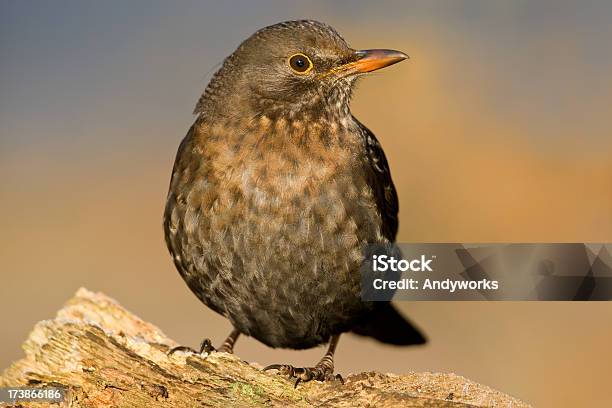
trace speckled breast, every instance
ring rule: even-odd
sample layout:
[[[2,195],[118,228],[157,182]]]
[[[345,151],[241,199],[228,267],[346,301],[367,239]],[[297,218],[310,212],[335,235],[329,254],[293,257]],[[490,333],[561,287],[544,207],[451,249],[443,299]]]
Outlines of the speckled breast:
[[[227,317],[240,331],[274,347],[307,348],[326,341],[331,334],[349,330],[370,305],[360,301],[359,272],[363,246],[368,242],[381,241],[380,218],[370,189],[365,181],[363,158],[359,154],[361,141],[346,129],[323,124],[309,125],[302,122],[271,121],[263,119],[257,123],[246,125],[242,134],[228,133],[224,127],[194,126],[179,149],[170,187],[164,222],[167,242],[179,271],[193,292],[208,306]]]

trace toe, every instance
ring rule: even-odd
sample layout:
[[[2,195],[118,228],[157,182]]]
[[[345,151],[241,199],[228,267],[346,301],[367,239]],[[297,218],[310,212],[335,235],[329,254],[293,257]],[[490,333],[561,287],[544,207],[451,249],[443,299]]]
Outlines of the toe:
[[[321,381],[333,381],[338,380],[344,385],[344,380],[340,374],[334,375],[332,370],[326,367],[294,367],[290,365],[273,364],[264,368],[263,371],[273,370],[277,370],[280,375],[286,376],[290,379],[296,378],[294,387],[297,387],[300,383],[314,380]]]
[[[190,347],[186,346],[178,346],[171,349],[167,352],[168,357],[169,356],[175,353],[180,351],[183,352],[190,352],[195,354],[199,353],[197,351]]]
[[[263,371],[273,370],[277,370],[279,374],[286,376],[290,379],[295,377],[296,375],[296,370],[293,366],[284,364],[273,364],[264,368]]]
[[[211,340],[207,338],[206,338],[201,342],[200,346],[200,350],[199,353],[202,354],[204,353],[209,354],[214,351],[216,351],[212,344]]]
[[[279,364],[271,364],[273,365],[269,365],[264,368],[263,367],[263,371],[274,370],[281,370],[279,369],[283,366]]]

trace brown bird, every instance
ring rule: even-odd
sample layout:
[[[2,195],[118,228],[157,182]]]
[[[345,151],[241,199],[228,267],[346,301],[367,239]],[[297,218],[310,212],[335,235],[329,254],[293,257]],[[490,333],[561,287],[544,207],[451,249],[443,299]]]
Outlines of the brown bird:
[[[195,108],[197,119],[180,145],[173,170],[164,216],[165,238],[176,267],[191,290],[206,305],[230,320],[234,329],[219,351],[231,352],[240,333],[251,336],[271,347],[306,349],[329,341],[329,350],[315,367],[303,368],[276,364],[268,367],[303,381],[333,379],[333,356],[341,333],[349,331],[395,345],[423,344],[426,339],[387,302],[363,302],[360,297],[360,267],[366,245],[394,242],[398,226],[398,200],[385,155],[374,134],[350,114],[349,101],[357,77],[408,58],[403,52],[388,50],[353,50],[331,26],[313,20],[287,21],[264,28],[245,40],[214,75]],[[212,350],[209,340],[201,348]]]

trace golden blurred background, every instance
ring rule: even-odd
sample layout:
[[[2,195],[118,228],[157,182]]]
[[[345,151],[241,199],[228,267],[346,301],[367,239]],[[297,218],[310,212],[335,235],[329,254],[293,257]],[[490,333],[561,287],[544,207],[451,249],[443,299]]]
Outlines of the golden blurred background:
[[[19,346],[37,320],[49,318],[81,286],[109,294],[138,315],[154,323],[180,343],[195,346],[205,335],[219,343],[230,330],[230,324],[198,302],[175,271],[162,239],[161,216],[176,147],[193,120],[190,112],[212,73],[240,41],[262,26],[289,19],[312,18],[330,23],[356,48],[397,48],[409,54],[411,59],[360,81],[352,106],[354,114],[377,134],[387,153],[400,197],[400,241],[431,242],[612,242],[612,52],[612,3],[592,1],[457,1],[297,3],[246,0],[229,4],[182,1],[112,2],[1,2],[0,7],[0,219],[0,309],[3,317],[0,370],[22,355]],[[344,373],[374,370],[386,372],[431,371],[454,372],[508,393],[540,407],[607,406],[612,400],[608,388],[612,378],[612,303],[603,302],[402,302],[398,306],[426,332],[431,341],[425,347],[401,349],[348,335],[343,337],[337,355],[337,371]],[[324,350],[297,351],[271,350],[251,339],[240,339],[235,350],[243,359],[264,364],[283,362],[312,365]]]

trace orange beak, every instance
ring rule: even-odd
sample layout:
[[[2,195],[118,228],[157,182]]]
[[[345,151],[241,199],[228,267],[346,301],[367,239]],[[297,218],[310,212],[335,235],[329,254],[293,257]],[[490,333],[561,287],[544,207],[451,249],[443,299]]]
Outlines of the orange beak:
[[[358,59],[358,60],[350,64],[355,71],[362,73],[370,72],[398,63],[410,57],[404,53],[396,50],[378,49],[372,49],[370,50],[361,50],[354,52]]]

